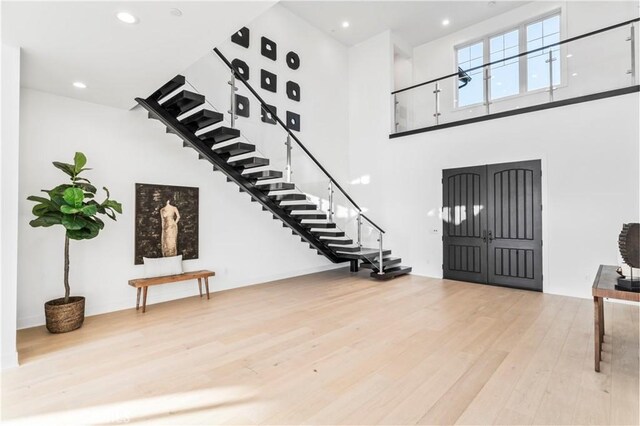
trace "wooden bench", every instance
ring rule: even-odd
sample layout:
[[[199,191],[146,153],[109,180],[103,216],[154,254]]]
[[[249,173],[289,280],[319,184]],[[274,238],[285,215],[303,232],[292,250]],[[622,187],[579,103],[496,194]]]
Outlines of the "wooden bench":
[[[198,280],[199,289],[201,298],[203,296],[202,289],[202,281],[204,280],[206,291],[207,299],[210,299],[208,280],[209,277],[215,276],[215,272],[206,270],[199,270],[201,271],[187,272],[181,274],[148,278],[144,278],[129,280],[128,284],[137,289],[137,293],[136,310],[139,310],[141,291],[143,294],[143,299],[142,312],[146,313],[146,305],[148,286],[171,283],[195,279]]]

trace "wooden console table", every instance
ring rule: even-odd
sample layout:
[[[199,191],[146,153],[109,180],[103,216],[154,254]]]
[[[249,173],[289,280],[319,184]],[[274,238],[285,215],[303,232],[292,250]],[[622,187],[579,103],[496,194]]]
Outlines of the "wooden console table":
[[[592,289],[592,293],[594,301],[594,339],[595,363],[594,365],[596,373],[600,371],[600,366],[603,338],[605,333],[604,314],[604,307],[603,298],[617,299],[622,300],[640,302],[640,293],[619,290],[615,289],[618,275],[616,266],[608,265],[600,265]]]
[[[143,299],[142,312],[146,313],[146,305],[148,286],[171,283],[195,279],[198,280],[200,295],[202,298],[202,281],[204,280],[206,291],[207,299],[209,299],[209,289],[208,278],[216,275],[213,271],[201,270],[202,271],[186,272],[181,274],[148,278],[133,279],[128,282],[129,285],[137,289],[137,295],[136,310],[140,309],[139,308],[141,292],[143,292]]]

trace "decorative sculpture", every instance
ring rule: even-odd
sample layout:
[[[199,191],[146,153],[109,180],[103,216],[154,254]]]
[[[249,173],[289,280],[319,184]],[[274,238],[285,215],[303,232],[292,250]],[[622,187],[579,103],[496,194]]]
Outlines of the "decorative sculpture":
[[[277,92],[277,75],[267,71],[261,68],[261,88],[275,93]]]
[[[238,94],[235,96],[236,102],[236,114],[241,117],[250,118],[250,103],[249,98]]]
[[[295,101],[299,102],[300,100],[300,86],[296,83],[292,81],[287,81],[286,86],[286,93],[288,98]]]
[[[300,60],[299,56],[295,52],[291,51],[287,53],[286,58],[286,62],[290,69],[296,70],[299,68],[300,64]]]
[[[266,57],[270,59],[275,61],[277,58],[277,47],[276,43],[265,37],[261,37],[261,54]]]
[[[248,81],[250,77],[250,71],[249,67],[245,62],[237,58],[232,61],[232,65],[237,72],[246,80]]]
[[[249,48],[250,40],[250,31],[247,27],[243,27],[243,28],[234,33],[231,38],[231,41],[245,48]]]
[[[263,106],[261,109],[261,118],[262,122],[274,125],[276,124],[275,116],[277,116],[277,109],[275,106],[266,104],[266,108],[268,108],[268,112]]]
[[[286,117],[287,121],[286,122],[287,128],[288,128],[295,131],[300,131],[300,115],[296,113],[289,111],[287,111]]]
[[[633,277],[633,268],[640,268],[640,223],[624,224],[618,239],[618,243],[621,256],[626,265],[631,269],[628,277],[622,274],[622,272],[619,268],[620,275],[616,289],[629,291],[640,292],[640,277]]]

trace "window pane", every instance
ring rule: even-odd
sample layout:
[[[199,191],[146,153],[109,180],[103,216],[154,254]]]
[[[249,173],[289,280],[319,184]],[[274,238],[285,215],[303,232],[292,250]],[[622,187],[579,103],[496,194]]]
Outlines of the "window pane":
[[[491,99],[497,99],[509,96],[519,94],[519,63],[516,57],[510,60],[497,63],[491,66],[491,78],[490,82],[491,94]],[[492,61],[508,58],[518,53],[518,46],[519,30],[514,30],[507,33],[490,38],[490,57]]]
[[[484,98],[483,89],[483,70],[481,68],[476,70],[467,72],[471,79],[464,87],[459,87],[458,92],[458,97],[457,106],[462,107],[482,103]],[[478,43],[459,49],[457,54],[458,60],[458,67],[463,70],[467,70],[483,64],[483,41]],[[465,83],[459,81],[458,87]]]
[[[561,84],[561,62],[559,52],[559,46],[553,46],[553,47],[536,52],[527,55],[527,87],[529,91],[536,90],[549,87],[552,77],[554,86]],[[542,21],[527,25],[527,51],[560,42],[560,15],[555,15]],[[551,77],[549,67],[549,51],[552,52]]]

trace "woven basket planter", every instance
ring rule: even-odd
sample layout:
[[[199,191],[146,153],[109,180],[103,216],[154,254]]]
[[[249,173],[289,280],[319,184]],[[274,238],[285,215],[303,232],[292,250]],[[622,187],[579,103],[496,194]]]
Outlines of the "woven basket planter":
[[[84,321],[85,301],[85,297],[70,297],[68,303],[64,303],[64,298],[54,299],[45,303],[46,328],[50,333],[63,333],[75,330],[81,327]]]

